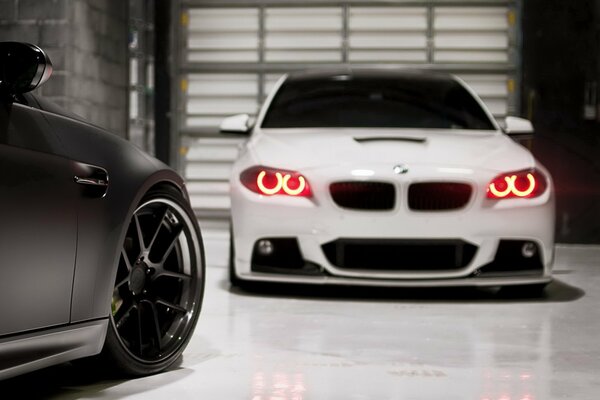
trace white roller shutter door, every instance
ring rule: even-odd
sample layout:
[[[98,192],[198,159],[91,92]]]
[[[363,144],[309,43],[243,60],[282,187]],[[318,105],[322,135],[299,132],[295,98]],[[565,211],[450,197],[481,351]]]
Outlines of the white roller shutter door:
[[[288,70],[337,65],[422,67],[453,72],[470,84],[498,119],[514,112],[517,98],[515,81],[518,77],[515,6],[505,1],[476,6],[444,5],[434,1],[422,1],[423,5],[404,6],[400,4],[372,6],[355,2],[330,6],[315,5],[284,7],[258,1],[252,5],[241,7],[223,0],[217,7],[213,1],[208,8],[199,0],[182,8],[182,46],[180,59],[181,85],[178,122],[184,146],[188,148],[185,159],[184,168],[194,207],[199,213],[225,215],[229,207],[227,178],[242,139],[218,135],[218,126],[224,117],[240,113],[256,114],[261,103],[279,77]]]

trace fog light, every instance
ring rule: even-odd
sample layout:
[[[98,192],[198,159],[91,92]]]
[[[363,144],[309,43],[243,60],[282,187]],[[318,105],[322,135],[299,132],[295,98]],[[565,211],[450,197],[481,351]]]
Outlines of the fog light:
[[[525,242],[522,247],[521,249],[521,253],[523,257],[527,258],[531,258],[536,255],[537,251],[537,247],[535,243],[531,242]]]
[[[260,240],[257,244],[257,249],[260,255],[266,256],[271,255],[274,251],[274,247],[273,243],[269,240]]]

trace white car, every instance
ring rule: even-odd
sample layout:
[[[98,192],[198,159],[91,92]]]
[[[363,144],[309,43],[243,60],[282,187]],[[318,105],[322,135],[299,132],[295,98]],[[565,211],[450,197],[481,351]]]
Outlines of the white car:
[[[232,231],[230,279],[234,285],[257,281],[321,284],[397,286],[515,286],[539,293],[552,278],[555,207],[552,180],[547,170],[523,147],[508,136],[533,133],[530,121],[508,116],[502,129],[476,94],[456,76],[422,71],[346,69],[302,72],[286,75],[278,82],[262,108],[252,128],[247,115],[238,115],[222,121],[222,132],[251,134],[232,170],[230,182]]]

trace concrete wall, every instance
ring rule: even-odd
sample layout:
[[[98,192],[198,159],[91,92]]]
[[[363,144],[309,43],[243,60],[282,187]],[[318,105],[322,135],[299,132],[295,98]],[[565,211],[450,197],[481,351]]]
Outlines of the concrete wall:
[[[0,0],[0,41],[24,41],[38,45],[48,52],[54,67],[53,77],[36,92],[50,99],[92,123],[108,129],[121,136],[127,136],[129,71],[128,62],[128,2],[121,0]]]

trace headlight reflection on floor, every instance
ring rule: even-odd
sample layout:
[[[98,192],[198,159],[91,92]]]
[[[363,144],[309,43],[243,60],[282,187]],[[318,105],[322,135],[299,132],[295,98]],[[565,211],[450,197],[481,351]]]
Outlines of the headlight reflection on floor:
[[[303,400],[306,389],[303,373],[295,373],[291,374],[287,373],[277,372],[270,374],[258,371],[254,373],[252,380],[252,400],[269,400],[273,399],[284,400]]]

